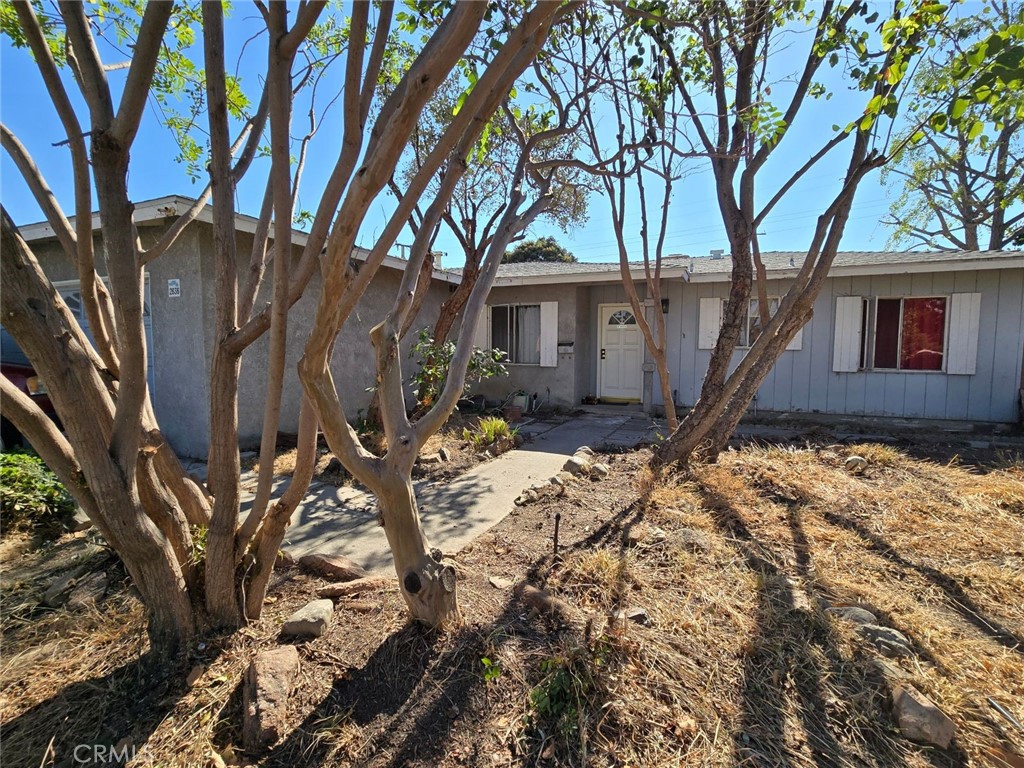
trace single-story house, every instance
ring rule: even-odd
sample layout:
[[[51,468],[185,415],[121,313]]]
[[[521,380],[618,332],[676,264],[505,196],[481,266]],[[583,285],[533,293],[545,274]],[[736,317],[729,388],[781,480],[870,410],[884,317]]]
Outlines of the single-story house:
[[[1009,423],[1019,420],[1024,348],[1024,252],[846,252],[838,254],[809,322],[782,355],[758,391],[753,407],[762,411],[938,419]],[[478,344],[508,348],[510,379],[484,381],[476,389],[492,398],[517,389],[537,396],[541,404],[572,406],[592,397],[604,402],[638,403],[654,411],[663,405],[654,367],[624,291],[617,263],[531,263],[502,265],[488,300],[487,319],[478,336]],[[663,262],[660,308],[647,301],[646,312],[664,311],[667,327],[667,359],[676,405],[686,408],[696,402],[721,323],[723,303],[728,295],[731,261],[726,255],[669,258]],[[764,253],[772,310],[789,287],[805,253]],[[747,322],[734,358],[737,362],[759,328],[756,299],[752,299]],[[641,297],[645,293],[641,264],[632,270]]]
[[[209,388],[215,333],[215,262],[211,206],[206,207],[169,250],[145,268],[145,313],[151,394],[160,427],[180,456],[206,458],[210,439]],[[332,358],[331,370],[352,419],[369,405],[375,374],[375,360],[367,335],[392,304],[406,261],[389,256],[343,329]],[[297,374],[297,365],[319,300],[321,281],[317,270],[302,298],[290,309],[287,359],[280,430],[296,433],[302,390]],[[239,438],[244,449],[258,446],[262,429],[269,341],[266,334],[243,354],[239,395]],[[66,258],[49,225],[44,222],[19,227],[22,234],[80,322],[86,326],[80,302],[76,269]],[[136,203],[135,218],[145,248],[153,242],[195,201],[184,196],[172,196]],[[433,325],[441,304],[459,280],[455,274],[435,270],[430,291],[421,310],[422,326]],[[239,284],[244,286],[257,219],[242,214],[236,216]],[[269,265],[255,307],[263,307],[271,295],[271,269]],[[104,269],[98,216],[94,221],[98,269]],[[293,252],[297,261],[307,238],[305,233],[294,231]],[[414,340],[411,333],[403,345],[406,353]],[[367,252],[357,250],[356,258],[366,258]]]
[[[754,407],[764,411],[929,418],[1009,423],[1018,420],[1024,350],[1024,252],[841,253],[816,303],[813,318],[784,353],[759,390]],[[637,403],[649,411],[663,406],[654,368],[622,286],[618,263],[502,264],[476,339],[479,346],[506,349],[509,376],[477,383],[475,391],[499,401],[518,389],[538,396],[538,405],[572,407],[592,397],[604,402]],[[182,456],[206,457],[210,439],[209,382],[214,343],[215,307],[212,210],[208,205],[171,248],[145,269],[146,325],[152,397],[159,422],[176,451]],[[663,263],[661,307],[646,306],[646,312],[664,311],[668,329],[668,360],[676,404],[686,408],[696,401],[719,328],[732,263],[725,257],[670,257]],[[352,419],[369,404],[375,361],[367,334],[392,304],[406,261],[389,256],[335,345],[332,372]],[[289,314],[289,346],[280,429],[295,432],[302,389],[295,372],[321,291],[319,273]],[[262,425],[268,343],[265,335],[243,355],[239,405],[240,442],[245,448],[258,446]],[[67,261],[48,223],[20,227],[43,267],[83,324],[75,268]],[[185,196],[169,196],[136,204],[135,217],[144,246],[151,244],[193,201]],[[432,327],[441,304],[459,282],[459,272],[436,270],[416,327]],[[803,253],[765,253],[772,303],[786,291]],[[245,281],[256,218],[239,214],[236,218],[240,285]],[[758,328],[755,303],[740,345],[747,345]],[[298,258],[307,236],[295,231],[293,258]],[[269,269],[256,307],[270,300]],[[642,270],[637,265],[633,272],[643,296]],[[96,249],[99,257],[103,246],[96,217]],[[414,341],[412,332],[403,342],[406,352]]]

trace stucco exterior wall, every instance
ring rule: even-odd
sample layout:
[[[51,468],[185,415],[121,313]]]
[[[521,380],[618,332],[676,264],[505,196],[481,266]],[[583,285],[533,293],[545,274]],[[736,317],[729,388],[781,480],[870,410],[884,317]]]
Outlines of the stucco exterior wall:
[[[568,407],[578,402],[575,396],[577,385],[577,349],[580,342],[577,307],[578,289],[574,284],[560,285],[494,287],[486,302],[491,306],[510,304],[535,304],[555,300],[558,304],[558,341],[561,348],[572,342],[573,352],[559,352],[555,367],[520,364],[506,364],[509,373],[508,377],[498,377],[474,384],[470,392],[483,395],[492,400],[504,400],[511,391],[523,390],[531,394],[537,393],[541,404]]]
[[[370,330],[381,321],[393,302],[401,281],[401,272],[383,266],[339,334],[331,362],[331,371],[347,416],[351,421],[364,414],[373,395],[365,390],[375,384],[375,363],[373,349],[369,341]],[[318,272],[313,278],[304,295],[289,311],[288,340],[280,431],[294,433],[298,427],[298,413],[303,389],[298,378],[297,366],[310,330],[321,293],[322,283]],[[239,436],[242,447],[255,447],[260,440],[266,391],[266,376],[270,339],[265,335],[246,350],[243,360],[239,390]],[[447,284],[435,281],[416,321],[401,345],[404,378],[408,380],[414,361],[408,354],[418,330],[426,326],[433,327],[442,302],[449,294]],[[407,403],[413,403],[413,387],[406,385]],[[268,284],[261,293],[260,302],[270,296],[270,288]]]
[[[146,268],[151,298],[154,384],[152,398],[160,426],[178,455],[205,458],[209,445],[209,379],[215,340],[216,314],[216,282],[212,226],[197,221],[188,227],[172,248]],[[349,417],[354,420],[368,405],[372,395],[365,390],[374,384],[374,359],[367,334],[391,306],[402,275],[400,271],[383,266],[340,334],[332,360],[331,369]],[[289,312],[288,349],[280,431],[297,432],[298,411],[302,393],[296,367],[310,329],[322,286],[317,272],[302,299]],[[269,341],[265,335],[244,352],[239,387],[239,435],[242,448],[256,447],[260,440],[265,399]],[[56,282],[77,280],[77,274],[54,239],[31,243],[44,271]],[[418,328],[434,325],[440,305],[449,294],[449,284],[435,280],[413,329],[403,343],[403,367],[413,364],[407,354]],[[237,241],[240,285],[245,284],[252,236],[239,232]],[[269,267],[257,303],[257,309],[270,300],[272,280]],[[149,245],[163,228],[153,227],[142,229],[143,245]],[[168,280],[179,280],[180,296],[168,296]],[[97,237],[97,264],[102,275],[101,243]],[[293,257],[297,259],[301,250],[296,246]]]
[[[170,249],[146,268],[151,300],[154,386],[151,396],[157,418],[166,437],[179,455],[204,456],[209,437],[209,381],[205,337],[200,319],[205,316],[203,283],[208,279],[202,272],[201,248],[202,226],[197,224],[187,229]],[[78,281],[77,270],[70,264],[56,240],[33,242],[31,246],[45,272],[55,282]],[[101,239],[97,237],[95,242],[97,271],[104,276],[105,270]],[[180,279],[181,295],[177,298],[168,297],[168,279]],[[142,228],[140,233],[145,247],[155,240],[158,233],[151,228]]]

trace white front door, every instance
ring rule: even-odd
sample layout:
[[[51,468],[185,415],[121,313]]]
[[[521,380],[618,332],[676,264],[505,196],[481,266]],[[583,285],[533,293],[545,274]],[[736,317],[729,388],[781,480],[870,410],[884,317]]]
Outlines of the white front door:
[[[631,307],[627,305],[599,305],[600,333],[599,369],[599,396],[602,400],[624,402],[640,402],[642,393],[643,337]]]

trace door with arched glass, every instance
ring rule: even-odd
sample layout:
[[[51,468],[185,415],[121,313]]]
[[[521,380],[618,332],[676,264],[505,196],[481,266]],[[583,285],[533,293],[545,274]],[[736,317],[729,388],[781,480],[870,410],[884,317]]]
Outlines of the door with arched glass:
[[[642,391],[643,338],[630,305],[609,305],[603,304],[599,306],[600,330],[600,343],[598,379],[599,383],[599,396],[603,401],[618,402],[641,402]]]

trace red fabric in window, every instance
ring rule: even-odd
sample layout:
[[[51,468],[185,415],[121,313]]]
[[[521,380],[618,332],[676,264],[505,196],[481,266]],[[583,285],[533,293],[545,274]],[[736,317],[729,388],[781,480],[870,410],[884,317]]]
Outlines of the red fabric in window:
[[[945,298],[912,299],[907,297],[903,302],[903,316],[900,367],[907,370],[942,370],[944,347],[946,302]]]
[[[873,367],[894,369],[898,368],[899,349],[900,309],[901,299],[877,299],[875,343]]]

